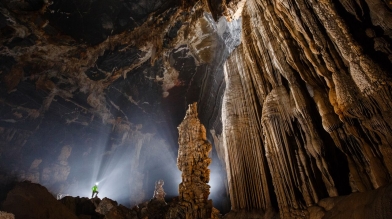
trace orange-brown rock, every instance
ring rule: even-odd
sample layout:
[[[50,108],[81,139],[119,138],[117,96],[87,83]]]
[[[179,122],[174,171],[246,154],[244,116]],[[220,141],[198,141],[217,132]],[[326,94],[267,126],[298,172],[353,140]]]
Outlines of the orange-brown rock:
[[[242,44],[235,49],[225,64],[225,76],[226,88],[223,100],[222,112],[223,134],[221,156],[225,158],[232,208],[239,211],[245,209],[260,209],[267,211],[275,206],[271,201],[276,197],[281,218],[306,218],[304,211],[326,197],[333,197],[359,191],[368,191],[384,185],[391,181],[391,136],[392,132],[391,107],[391,76],[384,66],[389,66],[390,49],[387,42],[390,31],[390,12],[385,5],[371,1],[360,3],[353,1],[320,1],[308,0],[274,1],[247,0],[242,12]],[[357,21],[351,20],[358,24],[367,19],[364,12],[359,13],[363,7],[369,7],[372,24],[377,25],[385,31],[375,31],[361,27],[360,31],[354,33],[348,12],[357,17]],[[366,36],[374,40],[374,49],[360,42],[366,42],[360,36]],[[377,8],[386,15],[382,18],[373,12]],[[376,51],[380,52],[378,57],[374,55]]]
[[[210,186],[206,183],[209,183],[210,171],[207,166],[212,162],[208,155],[212,148],[211,144],[206,140],[206,130],[198,118],[197,107],[197,103],[192,103],[189,107],[183,122],[178,126],[179,136],[179,146],[177,162],[178,167],[182,173],[182,181],[179,186],[179,204],[183,209],[183,214],[181,218],[194,219],[211,218],[212,210],[212,201],[208,199]]]

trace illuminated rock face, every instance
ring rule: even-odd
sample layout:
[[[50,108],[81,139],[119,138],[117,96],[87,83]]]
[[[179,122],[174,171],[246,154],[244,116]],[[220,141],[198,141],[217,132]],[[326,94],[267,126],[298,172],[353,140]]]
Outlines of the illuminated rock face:
[[[247,0],[242,13],[242,43],[231,55],[225,64],[225,74],[226,88],[223,100],[222,110],[223,136],[221,153],[225,160],[231,199],[232,209],[269,209],[273,206],[278,206],[281,218],[305,218],[308,207],[316,205],[322,198],[343,195],[353,192],[362,192],[378,188],[391,181],[392,131],[391,108],[392,104],[390,51],[376,52],[380,48],[366,45],[358,42],[373,42],[370,38],[366,38],[366,32],[373,37],[371,29],[378,24],[384,30],[377,35],[384,41],[390,41],[390,27],[381,23],[391,23],[390,16],[387,6],[375,5],[372,0],[366,2],[374,26],[367,24],[354,32],[348,21],[352,18],[350,13],[362,20],[369,20],[369,14],[360,14],[356,9],[363,7],[352,1],[343,1],[342,5],[328,1],[299,0],[295,1],[269,1]],[[381,19],[372,11],[376,7],[380,7],[389,14]],[[276,204],[271,203],[275,198]],[[358,20],[352,22],[359,24]]]
[[[207,166],[211,163],[211,159],[208,156],[212,148],[211,144],[206,140],[206,131],[198,118],[197,107],[197,103],[193,103],[189,108],[183,121],[178,128],[179,132],[179,146],[177,162],[178,167],[182,173],[182,181],[179,186],[179,204],[183,210],[184,214],[182,218],[198,219],[207,218],[211,218],[212,208],[212,201],[207,199],[210,193],[210,187],[208,184],[210,177],[210,171]]]
[[[166,194],[164,191],[163,187],[164,183],[164,181],[162,180],[158,180],[155,184],[155,189],[153,198],[157,199],[161,201],[165,201],[164,198]]]

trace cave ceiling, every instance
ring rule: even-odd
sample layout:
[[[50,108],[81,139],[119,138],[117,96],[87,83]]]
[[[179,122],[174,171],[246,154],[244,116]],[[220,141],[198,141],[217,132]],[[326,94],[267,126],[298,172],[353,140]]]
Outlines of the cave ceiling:
[[[1,125],[5,127],[16,128],[32,132],[38,131],[51,123],[65,124],[70,127],[70,132],[78,130],[98,130],[102,123],[113,127],[120,123],[130,126],[142,124],[142,131],[148,133],[156,133],[156,129],[170,128],[176,137],[175,127],[181,122],[188,104],[204,98],[207,105],[214,105],[222,87],[222,77],[214,79],[209,72],[221,71],[224,55],[229,49],[223,38],[229,38],[228,34],[219,33],[211,14],[205,14],[201,7],[190,10],[180,2],[174,1],[53,1],[49,2],[39,1],[3,1],[1,17],[2,41],[1,63],[2,79],[2,101]],[[201,97],[201,90],[206,90],[205,97]],[[211,120],[205,117],[204,121]]]

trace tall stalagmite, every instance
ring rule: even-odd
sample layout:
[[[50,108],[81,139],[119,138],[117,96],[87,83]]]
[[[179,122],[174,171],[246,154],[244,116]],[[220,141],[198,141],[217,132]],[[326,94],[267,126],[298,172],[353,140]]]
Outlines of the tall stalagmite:
[[[206,130],[198,118],[197,107],[197,103],[192,103],[189,107],[183,122],[178,126],[179,134],[179,146],[177,164],[182,173],[182,181],[179,186],[179,197],[180,205],[183,209],[183,214],[181,218],[194,219],[198,219],[211,218],[212,210],[212,200],[207,200],[210,193],[210,187],[208,184],[210,177],[210,171],[208,167],[211,162],[211,160],[208,155],[212,148],[211,144],[206,140]]]

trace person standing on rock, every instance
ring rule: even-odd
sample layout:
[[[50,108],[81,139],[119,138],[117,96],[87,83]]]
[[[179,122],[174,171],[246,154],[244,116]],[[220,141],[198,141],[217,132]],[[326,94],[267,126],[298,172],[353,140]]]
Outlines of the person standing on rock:
[[[98,183],[94,183],[96,184],[92,187],[92,199],[94,196],[95,193],[95,197],[96,199],[99,192],[98,191]]]

